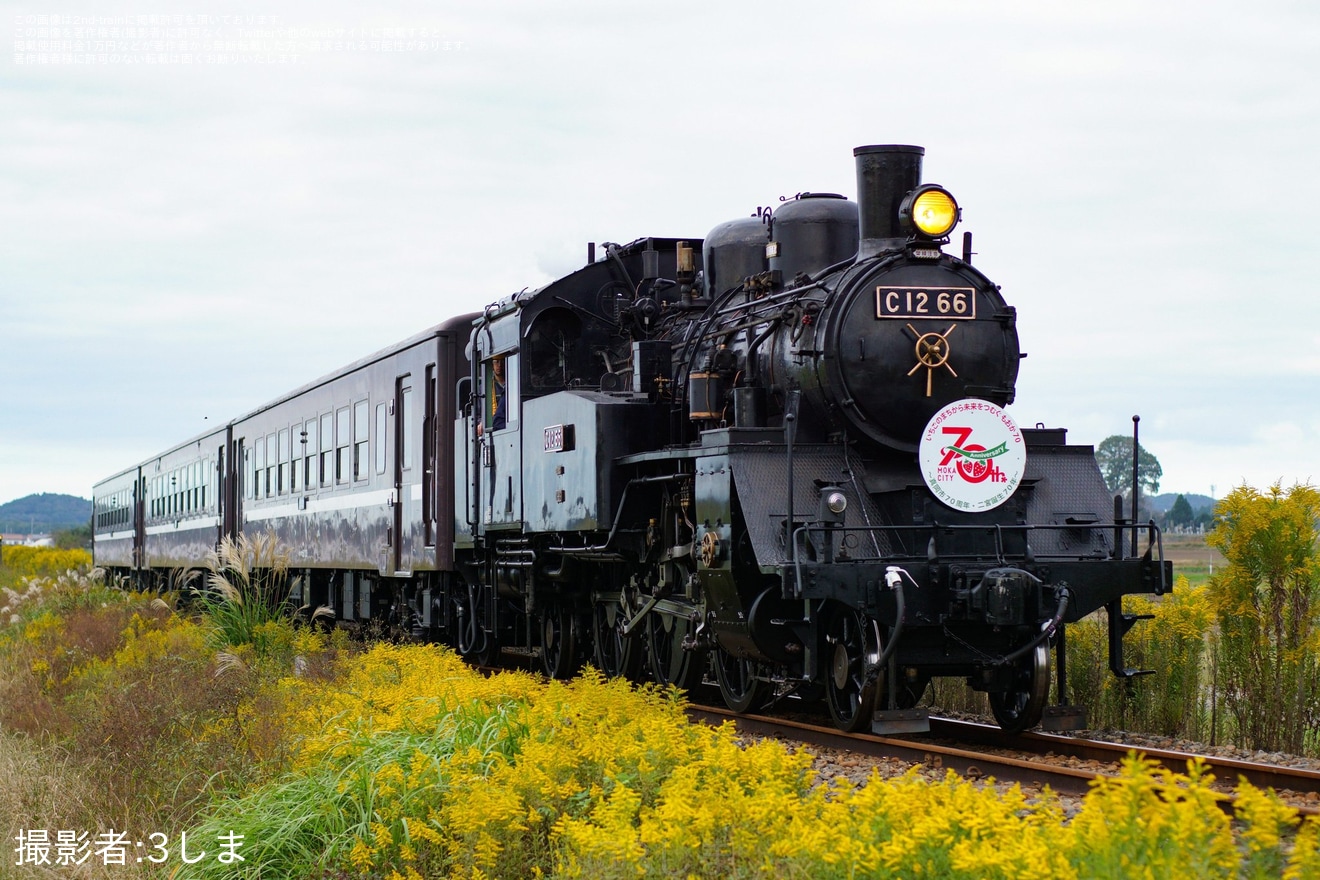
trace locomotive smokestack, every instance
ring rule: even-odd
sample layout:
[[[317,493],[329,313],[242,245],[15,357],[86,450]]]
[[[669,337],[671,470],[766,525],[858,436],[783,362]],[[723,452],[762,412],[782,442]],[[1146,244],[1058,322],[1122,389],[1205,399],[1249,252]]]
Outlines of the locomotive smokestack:
[[[900,246],[906,237],[899,225],[899,207],[905,195],[921,183],[923,147],[906,145],[871,145],[854,148],[858,187],[858,205],[860,224],[859,258],[864,258],[884,250]]]

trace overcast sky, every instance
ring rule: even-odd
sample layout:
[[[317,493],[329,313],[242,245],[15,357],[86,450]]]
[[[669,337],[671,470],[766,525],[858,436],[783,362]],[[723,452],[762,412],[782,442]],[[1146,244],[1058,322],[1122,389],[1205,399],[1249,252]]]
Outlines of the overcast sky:
[[[1244,481],[1257,487],[1317,479],[1320,306],[1314,261],[1320,234],[1320,8],[1312,2],[1099,2],[960,0],[658,5],[570,2],[396,3],[386,12],[346,2],[74,2],[0,5],[7,32],[0,97],[0,503],[38,491],[90,496],[93,482],[395,340],[582,265],[587,243],[654,235],[702,237],[713,226],[802,190],[855,193],[852,147],[883,142],[925,145],[925,179],[946,185],[960,201],[980,266],[1018,309],[1024,360],[1012,412],[1020,423],[1069,427],[1072,442],[1096,443],[1141,419],[1141,441],[1163,464],[1162,490],[1222,495]]]

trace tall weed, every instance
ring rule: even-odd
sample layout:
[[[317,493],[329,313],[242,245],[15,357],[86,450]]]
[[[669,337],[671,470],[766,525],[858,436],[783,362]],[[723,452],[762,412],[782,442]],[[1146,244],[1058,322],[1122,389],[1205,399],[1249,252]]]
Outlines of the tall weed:
[[[279,545],[274,534],[269,532],[252,538],[241,534],[236,540],[225,537],[207,557],[205,585],[197,601],[201,610],[213,627],[213,643],[218,649],[258,643],[265,625],[286,619],[285,601],[289,591],[288,577],[289,555]]]

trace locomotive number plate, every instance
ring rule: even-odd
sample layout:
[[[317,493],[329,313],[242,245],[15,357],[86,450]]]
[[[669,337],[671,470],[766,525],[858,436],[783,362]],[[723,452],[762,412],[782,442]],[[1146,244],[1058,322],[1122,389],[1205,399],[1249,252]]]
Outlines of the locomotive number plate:
[[[574,449],[574,425],[551,425],[544,429],[544,451],[548,453],[570,451]]]
[[[976,316],[976,292],[974,288],[949,287],[900,287],[878,286],[876,290],[876,319],[911,319],[932,318],[946,320],[974,320]]]

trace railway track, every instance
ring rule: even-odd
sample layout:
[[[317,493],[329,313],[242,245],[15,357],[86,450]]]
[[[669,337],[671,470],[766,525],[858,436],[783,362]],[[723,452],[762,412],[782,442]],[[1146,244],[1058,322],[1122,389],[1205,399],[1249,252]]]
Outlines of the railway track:
[[[1257,787],[1294,792],[1304,795],[1314,793],[1320,796],[1320,771],[1254,762],[1220,756],[1199,755],[1185,751],[1157,749],[1064,735],[1033,732],[1012,736],[991,725],[974,722],[942,718],[931,718],[931,737],[995,748],[1029,752],[1041,755],[1061,755],[1089,761],[1116,763],[1130,751],[1136,750],[1169,770],[1184,772],[1189,760],[1200,758],[1220,780],[1235,782],[1240,777]]]
[[[1273,788],[1304,815],[1320,814],[1316,804],[1307,802],[1307,794],[1320,793],[1320,773],[1310,770],[1276,766],[1219,757],[1150,749],[1074,737],[1031,733],[1012,737],[986,724],[931,718],[931,733],[917,737],[886,737],[863,733],[852,734],[804,721],[756,715],[739,715],[719,707],[693,704],[688,711],[691,718],[717,725],[731,720],[744,734],[777,738],[862,755],[950,769],[968,778],[988,778],[1030,786],[1046,786],[1061,794],[1083,796],[1096,778],[1118,776],[1121,758],[1134,749],[1167,769],[1185,773],[1188,760],[1199,756],[1215,775],[1224,795],[1221,804],[1226,811],[1233,811],[1231,788],[1241,776],[1255,786]],[[1069,758],[1095,766],[1075,766],[1066,762]]]

